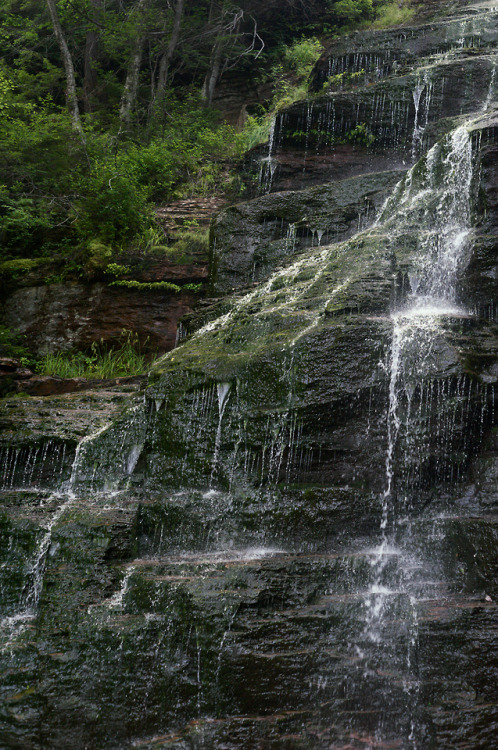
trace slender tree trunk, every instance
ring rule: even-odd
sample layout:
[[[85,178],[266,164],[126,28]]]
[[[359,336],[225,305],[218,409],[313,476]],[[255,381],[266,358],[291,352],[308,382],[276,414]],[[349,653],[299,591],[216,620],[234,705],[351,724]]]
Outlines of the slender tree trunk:
[[[212,50],[209,68],[204,81],[201,94],[206,106],[211,106],[215,89],[220,73],[223,49],[223,41],[217,40]]]
[[[129,65],[127,75],[121,100],[120,111],[120,131],[130,129],[132,111],[136,101],[138,90],[139,76],[145,37],[142,36],[137,39]]]
[[[84,69],[84,81],[83,85],[84,103],[85,112],[91,112],[93,108],[93,95],[98,85],[97,72],[95,68],[95,63],[99,56],[99,34],[95,27],[87,32],[85,44]],[[93,12],[93,17],[97,19],[102,4],[102,0],[90,0]]]
[[[175,13],[172,30],[167,49],[161,59],[158,77],[158,81],[156,91],[156,99],[158,103],[164,96],[166,89],[170,63],[178,43],[182,18],[184,9],[184,0],[177,0],[175,9]]]
[[[66,78],[66,99],[73,126],[78,133],[83,144],[86,145],[86,140],[81,123],[76,88],[74,69],[69,49],[62,30],[56,7],[55,0],[47,0],[47,3],[53,26],[55,35],[61,52]]]
[[[209,67],[204,80],[201,92],[202,97],[207,107],[211,105],[215,87],[217,82],[221,65],[221,60],[223,43],[216,34],[214,44],[211,51]],[[220,3],[215,0],[211,0],[208,21],[209,26],[215,27],[217,22],[220,27],[219,33],[221,30],[223,15],[223,1]]]
[[[140,69],[144,45],[146,36],[140,16],[143,12],[147,4],[147,0],[138,0],[136,10],[138,30],[129,64],[120,105],[120,133],[130,128],[131,122],[131,117],[136,100],[138,91]]]

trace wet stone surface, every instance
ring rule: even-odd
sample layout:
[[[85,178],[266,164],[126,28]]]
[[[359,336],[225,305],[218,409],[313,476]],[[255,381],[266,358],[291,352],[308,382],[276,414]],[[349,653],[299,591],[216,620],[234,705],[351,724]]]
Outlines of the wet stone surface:
[[[343,173],[339,184],[267,195],[222,212],[213,224],[219,290],[240,284],[237,295],[220,300],[189,326],[188,338],[156,364],[143,390],[132,387],[45,398],[12,398],[1,401],[0,630],[0,746],[25,750],[89,748],[173,748],[177,750],[485,749],[494,747],[498,730],[497,550],[498,530],[496,387],[498,378],[495,303],[495,158],[497,123],[490,77],[495,10],[483,21],[479,4],[453,3],[457,21],[473,26],[475,56],[453,47],[456,25],[435,50],[440,27],[358,34],[358,55],[394,49],[407,70],[386,70],[369,91],[341,92],[292,107],[282,118],[279,160],[294,138],[296,118],[320,116],[334,100],[347,121],[355,106],[372,106],[379,91],[407,104],[408,120],[388,134],[388,107],[375,121],[388,135],[377,155],[356,144],[339,145],[363,179]],[[429,55],[434,85],[426,129],[413,140],[419,55]],[[376,215],[354,230],[365,195]],[[396,162],[403,175],[371,174],[372,166]],[[426,82],[419,101],[418,122],[425,126]],[[295,248],[284,244],[291,225],[297,226]],[[401,152],[387,137],[403,137]],[[330,59],[346,59],[337,48]],[[261,260],[252,284],[255,257]]]

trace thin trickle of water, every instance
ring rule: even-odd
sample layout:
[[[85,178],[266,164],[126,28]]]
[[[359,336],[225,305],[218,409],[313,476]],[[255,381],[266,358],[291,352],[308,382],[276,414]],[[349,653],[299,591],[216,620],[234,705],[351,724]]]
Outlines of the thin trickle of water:
[[[110,609],[122,607],[129,587],[131,578],[136,568],[134,565],[130,565],[126,570],[119,588],[104,604]]]
[[[415,110],[414,122],[412,140],[412,158],[414,161],[421,150],[423,137],[425,131],[428,126],[433,86],[428,69],[424,73],[423,78],[418,80],[413,91],[413,98]],[[425,98],[424,107],[425,111],[423,117],[421,111],[422,95],[425,91]]]
[[[236,606],[229,609],[229,613],[227,625],[223,633],[219,647],[217,663],[215,675],[215,683],[217,692],[219,691],[220,675],[224,650],[226,641],[230,633],[238,612],[238,607]],[[218,700],[218,695],[216,697]]]
[[[221,442],[223,416],[230,392],[231,387],[231,383],[217,383],[218,409],[218,424],[216,434],[210,482],[210,487],[212,484],[216,473]]]
[[[53,531],[59,521],[76,500],[75,487],[79,470],[84,454],[86,445],[109,427],[106,425],[91,435],[84,437],[77,446],[71,472],[71,476],[62,493],[56,492],[47,499],[47,504],[58,503],[57,507],[50,517],[41,527],[43,533],[30,566],[26,575],[26,582],[20,597],[19,610],[15,615],[4,617],[0,622],[0,634],[8,646],[21,635],[27,626],[37,615],[39,603],[42,592],[47,556],[51,548]]]
[[[490,109],[495,97],[496,89],[496,71],[497,65],[496,60],[497,59],[493,58],[492,63],[492,68],[487,96],[485,100],[482,108],[482,112],[485,113]]]
[[[143,449],[143,443],[140,443],[133,446],[126,460],[126,464],[125,469],[127,475],[131,475],[133,472],[138,462],[140,456]]]
[[[273,154],[275,143],[275,135],[277,122],[277,118],[275,116],[271,122],[268,143],[268,151],[267,156],[261,159],[259,168],[258,181],[259,192],[263,194],[271,192],[272,182],[278,163]]]
[[[5,638],[7,645],[21,635],[28,623],[36,617],[43,586],[46,558],[52,542],[52,531],[57,523],[76,498],[73,494],[62,496],[55,494],[49,500],[60,499],[64,500],[45,524],[41,527],[44,532],[35,554],[33,562],[27,573],[27,579],[21,594],[19,610],[15,615],[4,617],[0,622],[0,634]]]
[[[187,329],[184,324],[180,321],[177,326],[177,329],[175,339],[175,344],[174,349],[187,337],[188,333]],[[216,243],[216,237],[215,240]]]

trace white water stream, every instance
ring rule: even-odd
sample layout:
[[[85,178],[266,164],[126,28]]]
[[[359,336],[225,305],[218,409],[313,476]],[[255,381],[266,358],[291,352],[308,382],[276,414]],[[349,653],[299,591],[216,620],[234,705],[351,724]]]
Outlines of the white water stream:
[[[76,500],[75,485],[79,468],[84,457],[84,446],[107,429],[109,425],[105,425],[94,433],[83,438],[77,446],[69,480],[60,492],[53,492],[47,500],[45,504],[56,505],[55,510],[41,526],[42,534],[31,563],[25,577],[26,581],[20,597],[19,610],[15,615],[6,616],[0,620],[0,637],[2,641],[0,651],[10,647],[13,643],[24,631],[31,621],[36,618],[43,587],[47,557],[51,548],[53,531],[60,520]]]
[[[465,126],[457,129],[428,153],[425,162],[425,172],[421,178],[419,166],[412,169],[398,186],[377,222],[391,228],[395,236],[402,237],[406,228],[418,223],[418,251],[411,279],[411,291],[405,301],[391,314],[392,328],[391,347],[385,367],[388,377],[387,444],[385,467],[385,489],[381,497],[382,508],[380,529],[381,537],[379,546],[371,552],[372,581],[365,597],[365,624],[362,640],[372,646],[361,652],[367,675],[388,644],[390,619],[397,600],[404,600],[404,617],[409,621],[404,670],[406,684],[407,706],[415,706],[418,689],[418,678],[411,654],[416,649],[418,625],[417,606],[417,587],[412,572],[421,564],[398,546],[396,540],[401,512],[408,502],[415,502],[409,485],[400,476],[405,460],[412,460],[412,434],[416,428],[416,417],[410,407],[415,392],[425,379],[431,380],[431,369],[436,366],[437,346],[448,318],[467,316],[467,311],[458,306],[457,285],[459,274],[466,262],[470,223],[471,189],[473,172],[471,135]],[[411,719],[410,748],[421,748],[415,737],[415,722]],[[381,740],[383,733],[379,726],[376,739]],[[396,560],[395,573],[392,572],[392,559]]]

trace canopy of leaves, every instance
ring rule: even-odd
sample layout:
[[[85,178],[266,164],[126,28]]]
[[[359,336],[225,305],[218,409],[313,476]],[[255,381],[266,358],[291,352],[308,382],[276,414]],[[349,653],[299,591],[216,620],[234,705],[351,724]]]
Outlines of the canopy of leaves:
[[[230,165],[244,146],[244,140],[205,102],[206,81],[217,83],[229,70],[272,79],[276,107],[292,99],[292,86],[303,86],[321,47],[316,37],[328,23],[329,30],[370,20],[381,0],[151,0],[56,0],[56,9],[74,69],[84,140],[77,131],[66,107],[66,76],[60,48],[45,0],[2,0],[0,10],[0,260],[47,257],[60,259],[67,271],[80,274],[110,262],[98,254],[95,247],[111,248],[111,255],[124,248],[141,247],[153,222],[153,206],[182,196],[232,190],[237,181],[230,177]],[[122,115],[123,94],[131,79],[134,59],[139,68],[126,123]],[[165,93],[159,95],[161,75],[166,75]]]

